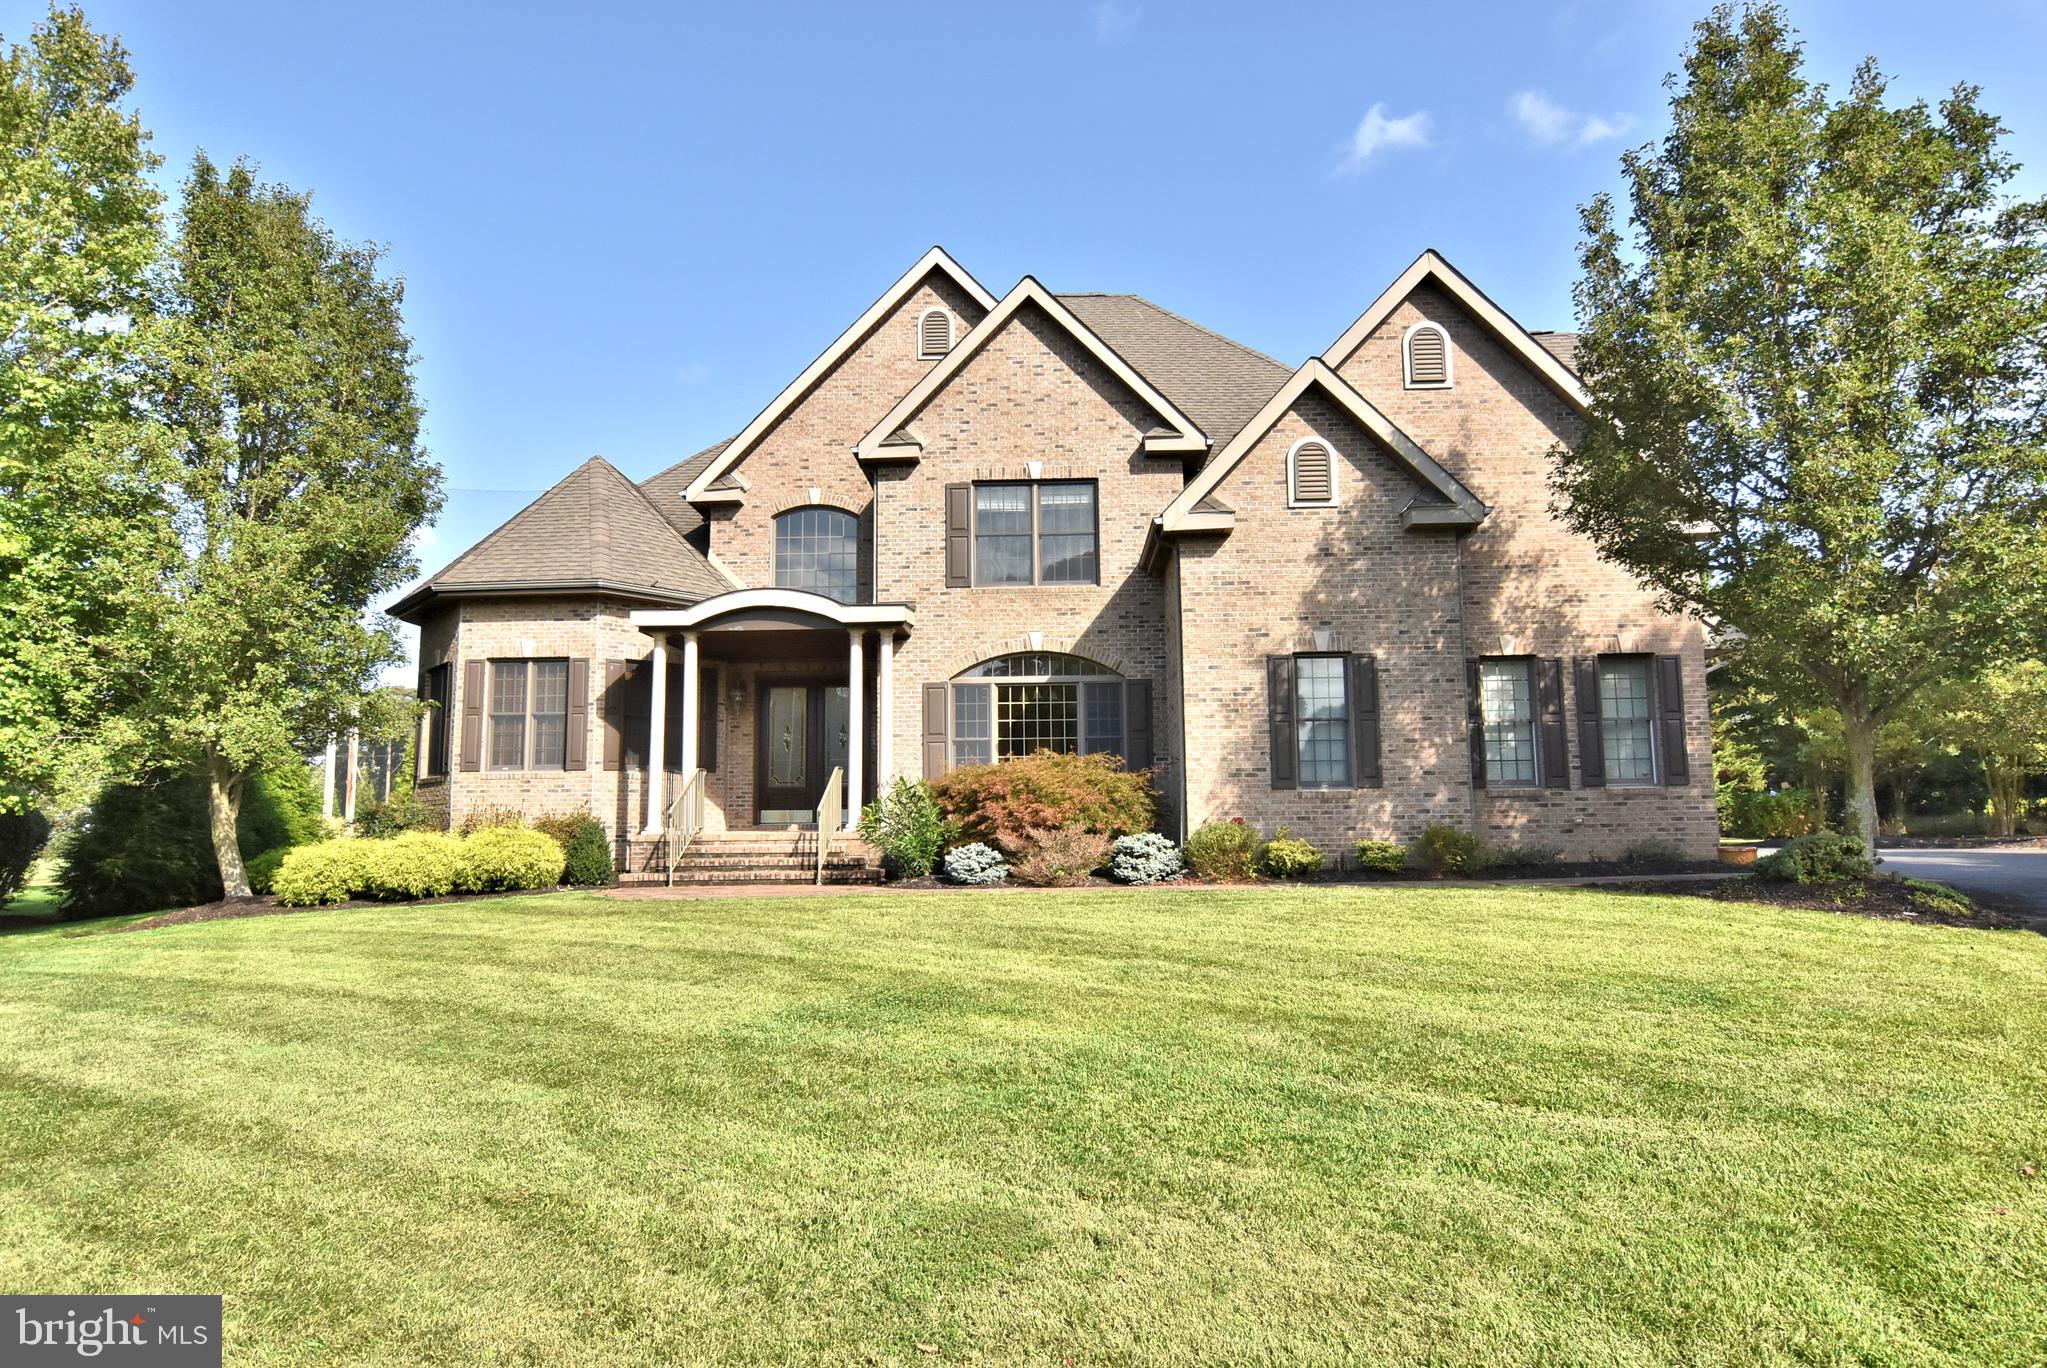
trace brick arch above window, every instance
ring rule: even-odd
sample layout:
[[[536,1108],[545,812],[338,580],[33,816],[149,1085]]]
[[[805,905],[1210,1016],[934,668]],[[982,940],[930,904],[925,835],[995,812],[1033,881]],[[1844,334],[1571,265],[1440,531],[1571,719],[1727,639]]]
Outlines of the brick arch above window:
[[[1111,673],[1131,678],[1142,674],[1116,653],[1068,636],[1055,636],[1045,633],[1024,633],[1005,637],[980,639],[948,655],[942,665],[947,678],[953,678],[982,663],[1005,656],[1028,653],[1058,654],[1076,656],[1106,668]]]

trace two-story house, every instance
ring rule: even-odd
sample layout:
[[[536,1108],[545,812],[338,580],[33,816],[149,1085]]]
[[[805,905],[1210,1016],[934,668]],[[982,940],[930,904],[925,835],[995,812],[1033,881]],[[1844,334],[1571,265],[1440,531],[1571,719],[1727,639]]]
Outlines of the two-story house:
[[[890,781],[1050,749],[1110,752],[1155,773],[1172,835],[1234,816],[1342,850],[1361,837],[1404,839],[1439,821],[1592,857],[1653,839],[1708,857],[1717,838],[1700,625],[1671,615],[1550,512],[1550,451],[1573,438],[1588,396],[1571,366],[1571,335],[1529,333],[1433,251],[1423,254],[1320,355],[1290,368],[1133,295],[1056,294],[1028,276],[999,300],[936,248],[891,286],[737,435],[638,483],[594,457],[393,606],[421,629],[419,796],[451,820],[478,806],[597,812],[628,857],[650,850],[680,807],[709,832],[812,825],[835,772],[849,813]]]

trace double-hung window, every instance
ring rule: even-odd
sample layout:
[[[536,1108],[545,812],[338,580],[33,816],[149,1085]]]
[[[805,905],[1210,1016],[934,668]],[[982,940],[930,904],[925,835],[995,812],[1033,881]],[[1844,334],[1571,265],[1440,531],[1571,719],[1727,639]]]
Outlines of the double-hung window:
[[[1351,786],[1350,704],[1347,686],[1347,657],[1338,655],[1304,655],[1295,658],[1295,674],[1298,781],[1301,788],[1347,788]]]
[[[1266,657],[1266,697],[1270,780],[1274,790],[1343,790],[1381,787],[1384,779],[1381,758],[1377,663],[1374,656],[1324,650]]]
[[[488,767],[493,770],[556,769],[565,767],[568,705],[568,662],[564,660],[495,660],[490,663],[488,751]]]
[[[1535,704],[1532,660],[1518,657],[1482,660],[1479,665],[1479,706],[1483,731],[1485,776],[1488,787],[1532,787],[1538,783]]]
[[[973,488],[974,581],[975,585],[1094,584],[1098,578],[1097,489],[1093,481],[977,483]]]
[[[1613,784],[1654,784],[1656,780],[1651,662],[1648,656],[1601,656],[1598,664],[1599,680],[1600,735],[1606,783]]]

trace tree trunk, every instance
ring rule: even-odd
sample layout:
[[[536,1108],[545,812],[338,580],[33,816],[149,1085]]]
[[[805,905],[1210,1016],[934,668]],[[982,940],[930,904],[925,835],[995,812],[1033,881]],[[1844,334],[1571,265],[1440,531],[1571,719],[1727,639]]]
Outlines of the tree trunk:
[[[226,898],[249,897],[251,890],[237,842],[237,820],[245,777],[210,744],[207,748],[209,815],[210,832]]]
[[[1984,762],[1991,802],[1990,835],[2006,837],[2015,835],[2017,814],[2024,788],[2025,772],[2023,768],[2002,763],[1999,759],[1986,756]]]
[[[1878,832],[1878,812],[1875,783],[1875,760],[1878,726],[1861,708],[1845,707],[1841,711],[1846,755],[1845,822],[1848,832],[1859,837],[1870,854],[1874,857]]]

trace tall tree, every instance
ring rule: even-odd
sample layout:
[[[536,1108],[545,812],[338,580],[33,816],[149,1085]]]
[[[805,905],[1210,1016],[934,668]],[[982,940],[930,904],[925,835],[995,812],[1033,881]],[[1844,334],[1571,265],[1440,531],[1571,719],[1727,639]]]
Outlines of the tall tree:
[[[1583,209],[1580,363],[1594,402],[1578,446],[1558,453],[1555,483],[1563,516],[1680,609],[1701,614],[1738,634],[1747,662],[1791,697],[1838,708],[1842,721],[1851,826],[1872,846],[1876,835],[1875,752],[1879,728],[1924,687],[1975,672],[1984,661],[2038,651],[2047,593],[2047,202],[2006,198],[2016,164],[1998,148],[2005,131],[1964,84],[1938,105],[1887,103],[1885,78],[1867,61],[1838,102],[1802,76],[1802,51],[1777,7],[1719,8],[1697,27],[1673,96],[1668,137],[1623,157],[1632,232],[1626,240],[1605,195]]]
[[[1945,691],[1938,730],[1943,739],[1974,752],[1983,764],[1990,791],[1990,816],[1993,835],[2014,835],[2029,778],[2047,771],[2047,662],[2030,660],[1989,670],[1980,677]]]
[[[123,109],[133,83],[126,52],[116,40],[95,34],[77,9],[56,9],[0,62],[0,587],[0,812],[44,802],[83,783],[98,722],[135,672],[115,647],[144,606],[168,539],[149,474],[106,431],[126,414],[133,397],[135,321],[146,309],[145,272],[159,249],[158,196],[146,175],[157,163],[138,118]]]
[[[132,713],[143,760],[199,764],[206,777],[214,848],[228,897],[249,893],[235,836],[237,814],[247,777],[266,762],[283,763],[349,723],[382,667],[403,657],[394,627],[369,606],[412,572],[411,535],[439,506],[439,472],[421,449],[410,345],[401,320],[402,284],[379,278],[379,249],[340,241],[311,212],[308,196],[258,182],[246,163],[221,172],[202,153],[183,188],[178,236],[157,284],[146,340],[148,411],[134,427],[135,441],[164,475],[181,554],[164,580],[149,639],[148,689]]]

